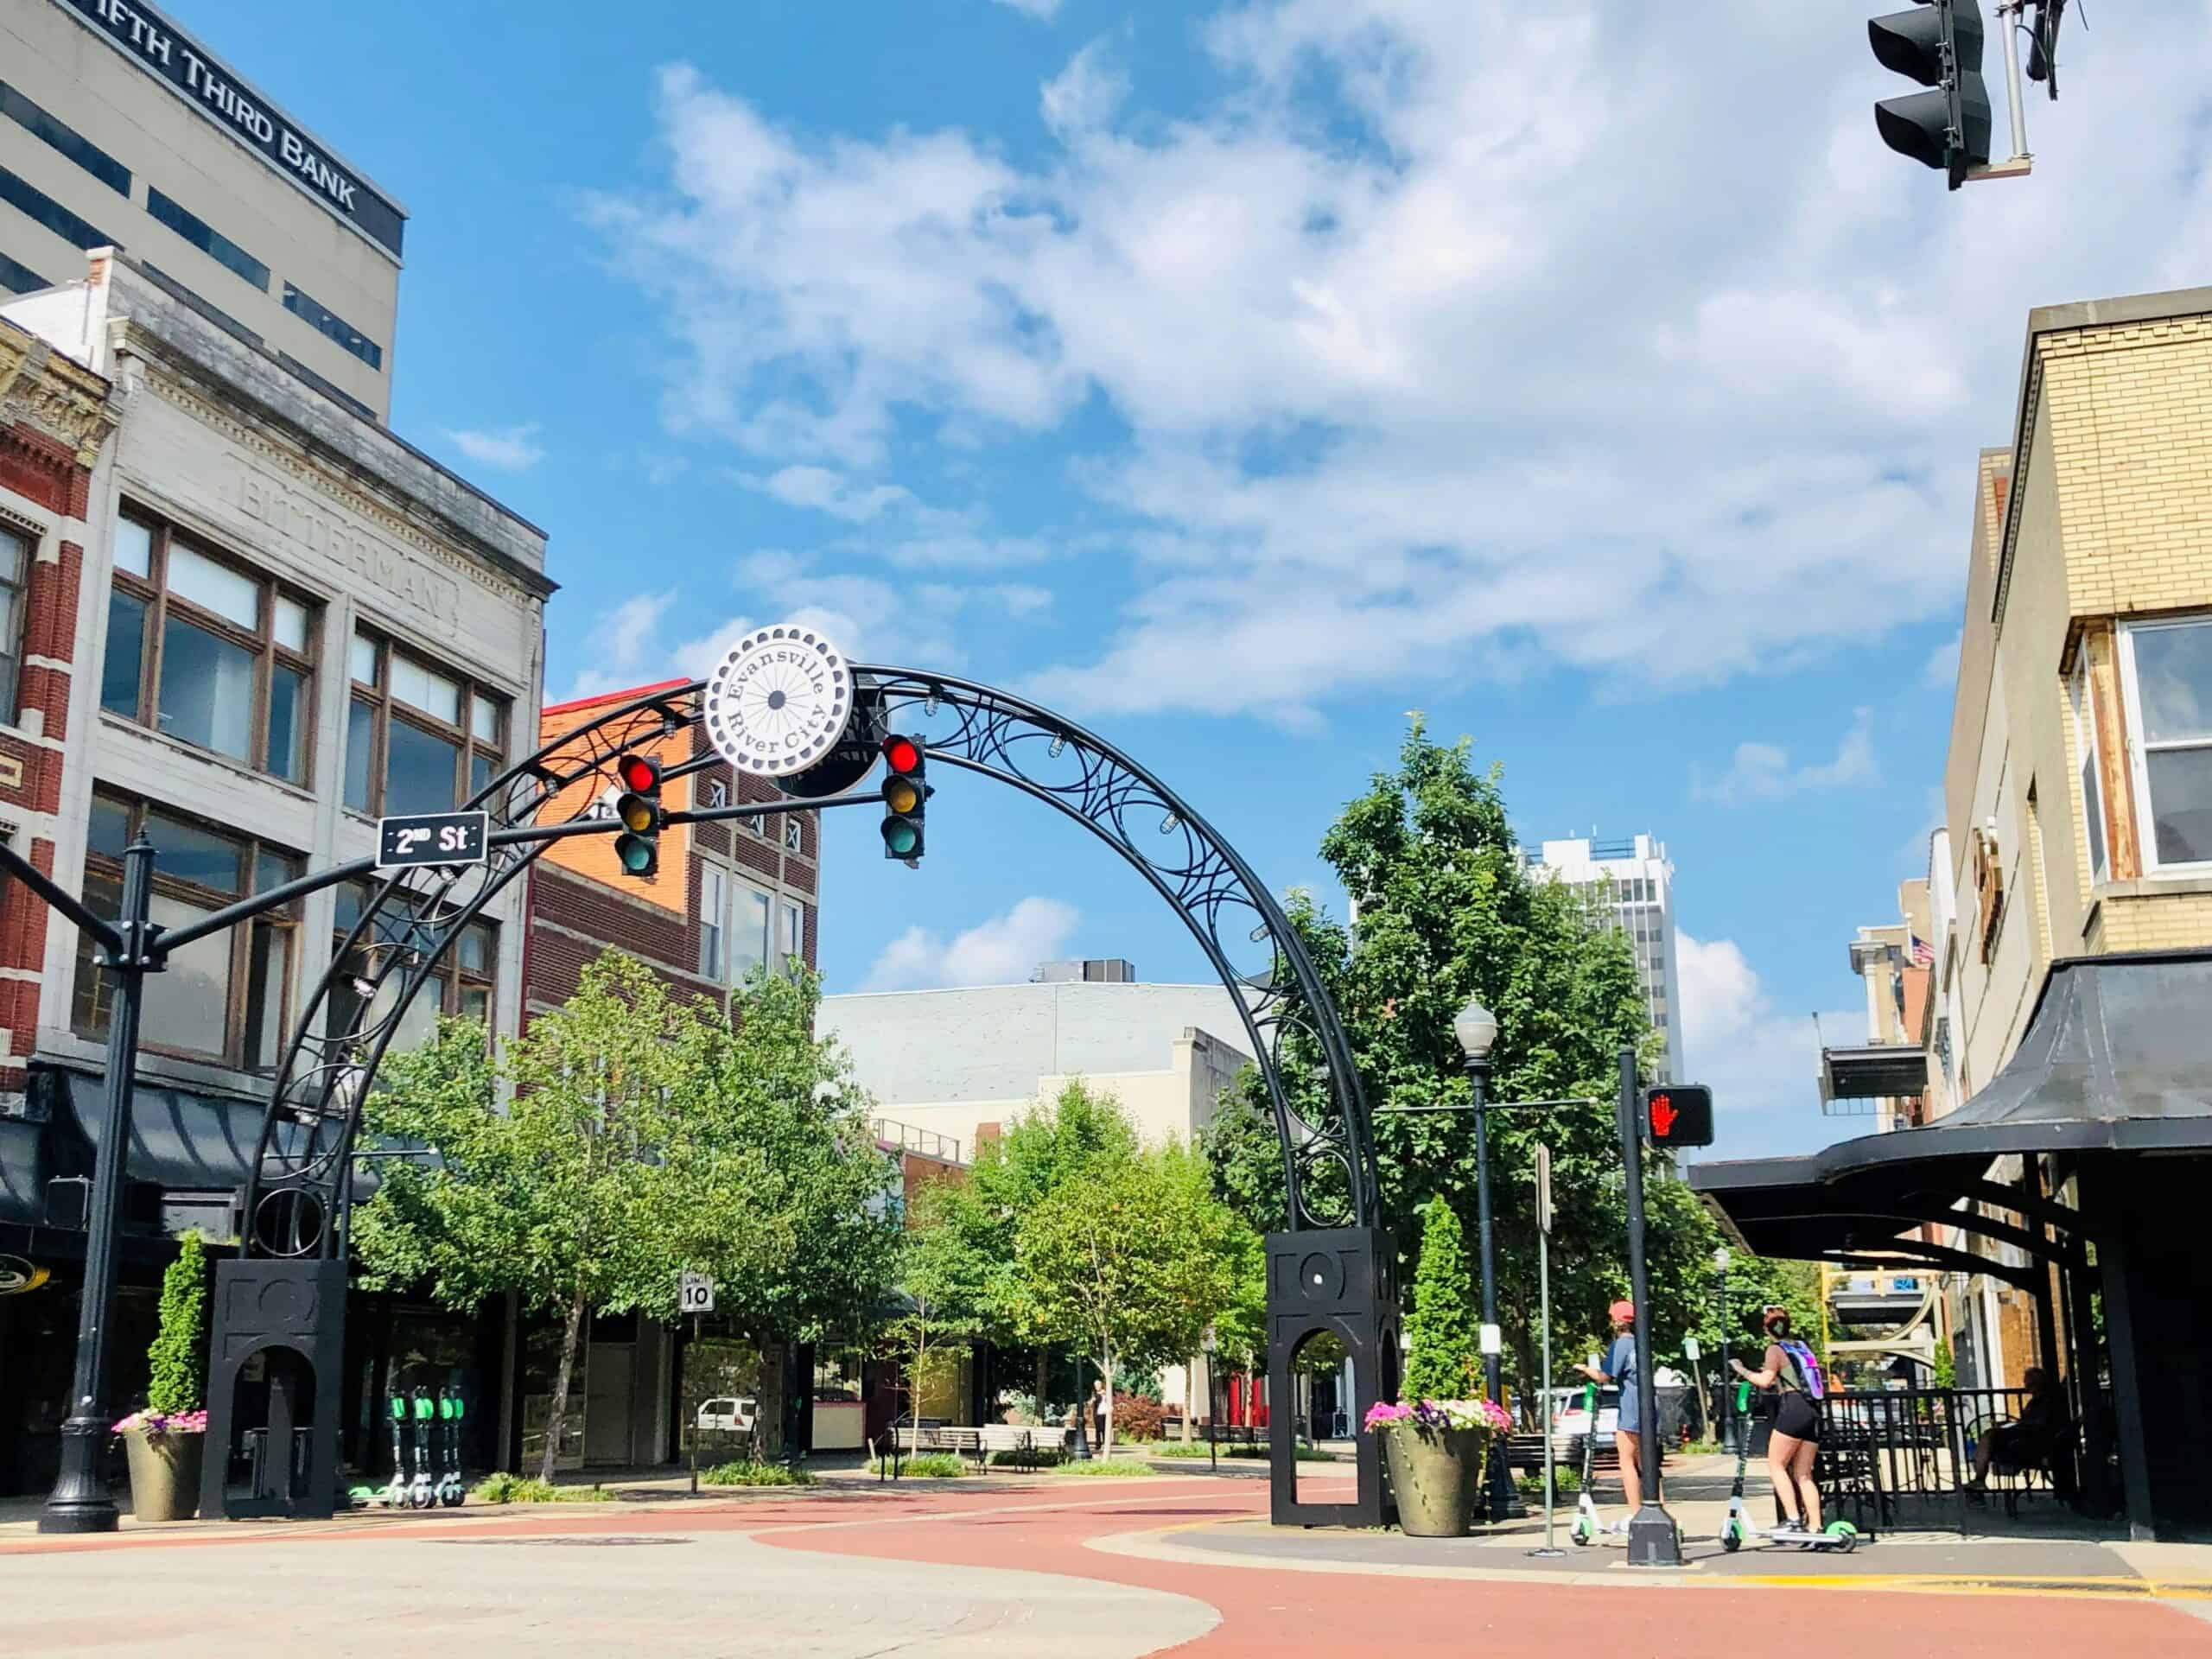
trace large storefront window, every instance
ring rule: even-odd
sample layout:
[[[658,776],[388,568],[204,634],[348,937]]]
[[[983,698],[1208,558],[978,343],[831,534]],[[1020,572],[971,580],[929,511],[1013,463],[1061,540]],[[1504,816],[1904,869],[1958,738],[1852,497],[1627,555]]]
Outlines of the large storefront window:
[[[194,546],[170,527],[149,518],[125,515],[117,522],[107,643],[100,680],[103,709],[295,784],[309,782],[314,712],[313,649],[315,613],[308,599]]]
[[[357,632],[349,652],[352,687],[346,747],[344,801],[348,807],[372,816],[449,810],[486,788],[504,766],[508,708],[505,699],[458,676],[424,664],[375,635]]]
[[[336,1037],[380,1020],[396,1002],[415,964],[436,932],[427,902],[397,893],[385,900],[367,935],[347,953],[346,942],[375,891],[368,883],[356,882],[340,887],[336,894],[334,951],[341,953],[342,969],[328,1001],[329,1033]],[[400,1052],[417,1046],[433,1034],[441,1014],[465,1016],[489,1026],[493,1019],[498,931],[491,922],[468,923],[401,1018],[392,1046]],[[389,964],[395,952],[404,959],[378,983],[366,1022],[360,1021],[363,992]]]
[[[165,971],[145,979],[140,1036],[145,1046],[259,1071],[274,1070],[287,1031],[297,916],[294,905],[192,943],[169,954]],[[102,791],[95,794],[91,811],[84,901],[97,914],[111,920],[120,915],[124,851],[142,830],[156,849],[150,918],[163,927],[177,929],[252,893],[266,891],[300,876],[300,857],[247,837],[235,836],[139,801]],[[73,1014],[75,1030],[86,1037],[104,1037],[110,1014],[109,988],[89,937],[79,935]]]

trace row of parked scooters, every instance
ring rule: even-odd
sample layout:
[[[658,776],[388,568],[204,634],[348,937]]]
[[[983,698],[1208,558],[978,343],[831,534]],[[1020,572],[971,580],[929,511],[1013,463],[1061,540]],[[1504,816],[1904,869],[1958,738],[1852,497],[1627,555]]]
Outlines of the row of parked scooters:
[[[356,1506],[418,1509],[461,1506],[467,1492],[461,1472],[461,1444],[466,1407],[461,1389],[442,1385],[435,1391],[419,1385],[410,1392],[396,1391],[386,1396],[392,1434],[392,1473],[382,1489],[356,1488],[353,1495]]]

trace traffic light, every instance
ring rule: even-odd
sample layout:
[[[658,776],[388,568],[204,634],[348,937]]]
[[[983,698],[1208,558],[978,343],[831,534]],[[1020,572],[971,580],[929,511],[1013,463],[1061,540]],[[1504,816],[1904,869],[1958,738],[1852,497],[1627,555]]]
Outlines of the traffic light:
[[[1656,1148],[1700,1147],[1711,1145],[1714,1138],[1711,1089],[1702,1085],[1656,1085],[1645,1091],[1644,1122],[1647,1143]]]
[[[614,814],[623,827],[613,845],[617,863],[625,874],[647,880],[656,879],[658,868],[658,841],[666,818],[660,796],[662,781],[660,763],[650,756],[635,753],[620,754],[614,767],[619,791],[614,804]]]
[[[880,828],[887,858],[913,863],[925,852],[924,822],[926,801],[931,791],[925,780],[925,756],[922,744],[909,736],[894,734],[885,736],[880,747],[887,768],[880,791],[886,811]]]
[[[1883,66],[1933,90],[1882,100],[1874,105],[1878,130],[1888,147],[1946,173],[1951,190],[1958,188],[1971,168],[1988,165],[1992,130],[1992,108],[1981,71],[1985,30],[1976,0],[1922,0],[1913,10],[1874,18],[1867,24],[1873,54]]]

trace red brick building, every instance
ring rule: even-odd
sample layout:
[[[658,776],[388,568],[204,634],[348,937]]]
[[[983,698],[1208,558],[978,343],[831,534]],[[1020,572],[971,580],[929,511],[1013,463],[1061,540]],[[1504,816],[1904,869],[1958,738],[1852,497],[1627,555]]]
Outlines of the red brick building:
[[[555,842],[533,868],[527,903],[528,927],[524,965],[524,1017],[563,1002],[575,990],[584,966],[611,944],[639,958],[683,992],[722,1000],[759,964],[778,969],[794,956],[812,968],[817,961],[820,825],[810,811],[715,824],[671,825],[661,835],[659,871],[652,880],[626,875],[614,865],[611,837],[588,836]],[[713,766],[667,784],[663,798],[670,810],[785,798],[766,779],[739,774],[719,760]],[[674,681],[550,705],[540,720],[542,743],[653,690],[680,686]],[[709,751],[705,735],[695,727],[640,746],[669,770]],[[587,804],[580,798],[556,803],[550,816],[566,817]]]
[[[54,817],[59,811],[93,464],[117,422],[108,381],[11,322],[0,319],[0,835],[45,874],[54,871]],[[45,903],[16,883],[0,885],[0,1118],[22,1109],[28,1058],[35,1045],[48,917]]]

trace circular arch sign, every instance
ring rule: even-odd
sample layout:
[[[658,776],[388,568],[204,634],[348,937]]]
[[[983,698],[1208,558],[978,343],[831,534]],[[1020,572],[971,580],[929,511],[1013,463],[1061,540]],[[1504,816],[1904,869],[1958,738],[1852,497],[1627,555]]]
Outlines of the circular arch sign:
[[[855,702],[850,664],[829,639],[817,631],[786,623],[758,629],[741,639],[719,662],[706,687],[702,720],[713,747],[739,772],[773,779],[792,776],[823,760],[844,734]]]

